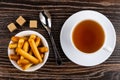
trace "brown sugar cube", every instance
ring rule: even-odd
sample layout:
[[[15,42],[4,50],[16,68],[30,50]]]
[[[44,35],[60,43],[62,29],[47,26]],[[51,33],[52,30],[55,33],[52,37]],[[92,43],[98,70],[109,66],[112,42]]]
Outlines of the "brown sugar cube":
[[[16,21],[21,27],[26,21],[22,16],[19,16]]]
[[[37,28],[37,20],[30,20],[30,25],[29,23],[30,28]]]
[[[8,27],[9,31],[12,32],[17,29],[17,28],[14,23],[10,23],[7,27]]]

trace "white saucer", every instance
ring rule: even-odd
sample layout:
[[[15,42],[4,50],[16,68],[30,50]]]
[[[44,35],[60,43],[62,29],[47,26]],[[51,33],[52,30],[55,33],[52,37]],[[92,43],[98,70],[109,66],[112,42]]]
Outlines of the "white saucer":
[[[79,65],[86,66],[92,66],[97,65],[103,62],[108,59],[114,50],[116,43],[116,35],[115,30],[112,24],[108,18],[102,14],[98,12],[90,10],[83,10],[85,11],[80,11],[74,14],[67,19],[62,28],[60,36],[60,42],[63,50],[66,56],[73,62]],[[88,54],[82,53],[74,48],[74,46],[72,45],[70,37],[72,29],[75,25],[81,21],[85,20],[88,19],[89,19],[97,21],[102,27],[103,25],[103,27],[105,31],[106,38],[105,43],[103,47],[103,48],[96,52],[91,54]]]

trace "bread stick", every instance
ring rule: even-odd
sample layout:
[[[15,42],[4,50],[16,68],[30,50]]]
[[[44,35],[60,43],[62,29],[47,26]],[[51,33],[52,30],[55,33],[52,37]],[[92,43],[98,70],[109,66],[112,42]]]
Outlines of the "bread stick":
[[[20,37],[21,40],[21,38],[24,39],[26,42],[28,39],[28,37]]]
[[[43,53],[40,54],[43,60],[44,57],[44,54]]]
[[[36,58],[38,58],[38,59],[40,62],[41,64],[42,60],[42,59],[36,45],[34,40],[33,39],[29,39],[29,43],[32,50]]]
[[[23,70],[26,70],[32,66],[32,64],[30,63],[28,64],[27,64],[23,66],[21,66]]]
[[[24,43],[24,39],[20,38],[22,39],[19,39],[18,44],[18,48],[22,48]]]
[[[9,43],[9,48],[12,49],[17,48],[17,43],[11,43],[10,45]]]
[[[15,43],[19,41],[19,39],[29,40],[28,39],[27,37],[22,37],[14,36],[10,39],[13,40],[11,41]]]
[[[40,38],[38,37],[36,37],[35,43],[37,47],[40,45]]]
[[[21,59],[17,60],[17,64],[20,66],[22,66],[21,62],[20,64],[20,60]]]
[[[48,51],[48,48],[46,47],[41,47],[39,48],[38,48],[41,53],[44,53]]]
[[[24,57],[22,56],[20,56],[20,59],[24,59]]]
[[[39,63],[39,60],[31,55],[20,48],[18,48],[16,49],[17,53],[18,53],[22,56],[30,61],[35,64]]]
[[[35,43],[37,47],[39,46],[40,42],[40,38],[38,37],[36,37]],[[31,54],[33,54],[32,49],[30,49],[29,54],[33,55]]]
[[[20,56],[14,54],[10,54],[9,57],[11,60],[15,60],[15,61],[19,60]]]
[[[18,42],[20,38],[21,37],[15,36],[14,36],[11,38],[12,42]]]
[[[28,52],[29,48],[29,44],[28,41],[25,41],[24,45],[23,46],[23,50],[26,52]],[[22,57],[21,55],[20,59],[24,59],[23,55]]]
[[[31,34],[29,39],[31,39],[35,40],[36,36],[37,35]]]
[[[19,63],[24,65],[30,63],[30,61],[26,59],[21,59],[20,58]]]
[[[23,50],[26,52],[28,52],[29,48],[29,44],[28,41],[25,41],[24,45],[23,46]]]
[[[29,60],[22,58],[24,59],[19,59],[17,62],[18,65],[20,66],[25,65],[31,63]],[[23,57],[23,56],[22,55],[22,57]]]

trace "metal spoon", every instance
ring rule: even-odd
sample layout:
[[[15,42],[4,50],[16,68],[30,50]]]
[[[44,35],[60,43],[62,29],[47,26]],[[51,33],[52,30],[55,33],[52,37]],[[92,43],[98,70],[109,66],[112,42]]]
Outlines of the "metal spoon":
[[[62,63],[62,61],[58,51],[55,43],[51,32],[51,17],[49,12],[47,11],[41,11],[43,12],[39,13],[39,17],[41,22],[43,26],[47,31],[50,37],[50,38],[53,48],[55,55],[57,65],[61,65]]]

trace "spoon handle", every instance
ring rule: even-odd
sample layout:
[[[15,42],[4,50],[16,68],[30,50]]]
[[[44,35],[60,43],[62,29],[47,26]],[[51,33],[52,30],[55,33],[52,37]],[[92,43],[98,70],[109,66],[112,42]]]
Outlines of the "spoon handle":
[[[61,65],[62,63],[61,56],[60,56],[58,51],[54,40],[52,34],[50,34],[50,37],[53,48],[55,55],[57,65]]]

